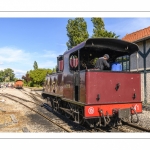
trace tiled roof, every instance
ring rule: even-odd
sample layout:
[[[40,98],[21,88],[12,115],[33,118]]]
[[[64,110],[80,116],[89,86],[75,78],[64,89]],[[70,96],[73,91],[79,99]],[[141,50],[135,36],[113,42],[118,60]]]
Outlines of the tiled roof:
[[[126,34],[122,39],[123,40],[131,42],[134,42],[142,39],[150,36],[150,25],[149,27],[139,30],[130,34]]]

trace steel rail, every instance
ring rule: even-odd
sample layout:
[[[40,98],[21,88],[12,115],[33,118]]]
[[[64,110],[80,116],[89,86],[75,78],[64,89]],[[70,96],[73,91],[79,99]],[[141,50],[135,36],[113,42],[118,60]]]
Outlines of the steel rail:
[[[40,106],[44,103],[39,104],[39,103],[32,102],[34,101],[27,100],[17,96],[6,93],[0,94],[3,96],[12,96],[8,98],[14,97],[22,100],[26,102],[29,102]]]
[[[30,92],[26,91],[23,89],[19,90],[24,94],[25,94],[30,97],[34,99],[35,100],[40,101],[38,102],[43,102],[35,97],[36,96],[38,96]],[[26,92],[27,92],[27,93],[26,94]]]
[[[145,128],[134,124],[128,122],[122,121],[123,123],[127,125],[135,128],[143,131],[150,132],[150,129]]]

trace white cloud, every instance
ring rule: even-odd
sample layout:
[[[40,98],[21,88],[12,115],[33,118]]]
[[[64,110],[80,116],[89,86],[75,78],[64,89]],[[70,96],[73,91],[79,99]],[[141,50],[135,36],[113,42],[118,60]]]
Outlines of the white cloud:
[[[55,67],[57,62],[57,56],[61,54],[59,52],[44,50],[43,55],[40,54],[42,53],[33,52],[29,53],[25,52],[25,50],[15,48],[7,47],[4,47],[0,48],[0,64],[4,64],[0,66],[0,70],[3,70],[7,68],[11,68],[13,71],[14,69],[15,77],[20,78],[23,76],[21,75],[25,75],[27,71],[29,71],[33,69],[33,65],[34,61],[37,61],[39,69],[40,68],[49,68],[51,69]]]
[[[12,48],[8,47],[2,47],[4,48],[0,48],[0,60],[5,63],[6,62],[16,62],[28,60],[26,59],[29,58],[29,53],[25,53],[23,50],[19,49]]]
[[[4,64],[2,65],[0,65],[0,70],[4,70],[5,69],[10,68],[14,71],[15,75],[15,77],[19,78],[23,77],[21,76],[26,74],[24,73],[28,72],[26,71],[32,69],[31,66],[32,68],[33,61],[31,57],[35,55],[32,55],[32,53],[28,53],[21,49],[14,48],[10,47],[3,47],[1,48],[0,49],[0,62],[1,60],[0,64]]]
[[[15,74],[15,77],[20,78],[24,75],[25,75],[27,71],[17,69],[13,69]]]

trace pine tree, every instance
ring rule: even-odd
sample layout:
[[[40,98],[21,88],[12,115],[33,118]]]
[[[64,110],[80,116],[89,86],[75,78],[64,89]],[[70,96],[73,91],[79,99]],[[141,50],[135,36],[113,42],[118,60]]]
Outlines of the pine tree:
[[[36,61],[34,61],[34,65],[33,66],[34,70],[38,69],[38,65]]]

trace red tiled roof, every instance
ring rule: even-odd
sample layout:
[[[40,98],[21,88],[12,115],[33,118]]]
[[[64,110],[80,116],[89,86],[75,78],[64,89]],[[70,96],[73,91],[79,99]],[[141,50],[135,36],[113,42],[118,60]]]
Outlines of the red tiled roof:
[[[121,39],[129,42],[132,42],[137,41],[150,36],[150,25],[149,27],[139,30],[130,34],[127,34]]]

